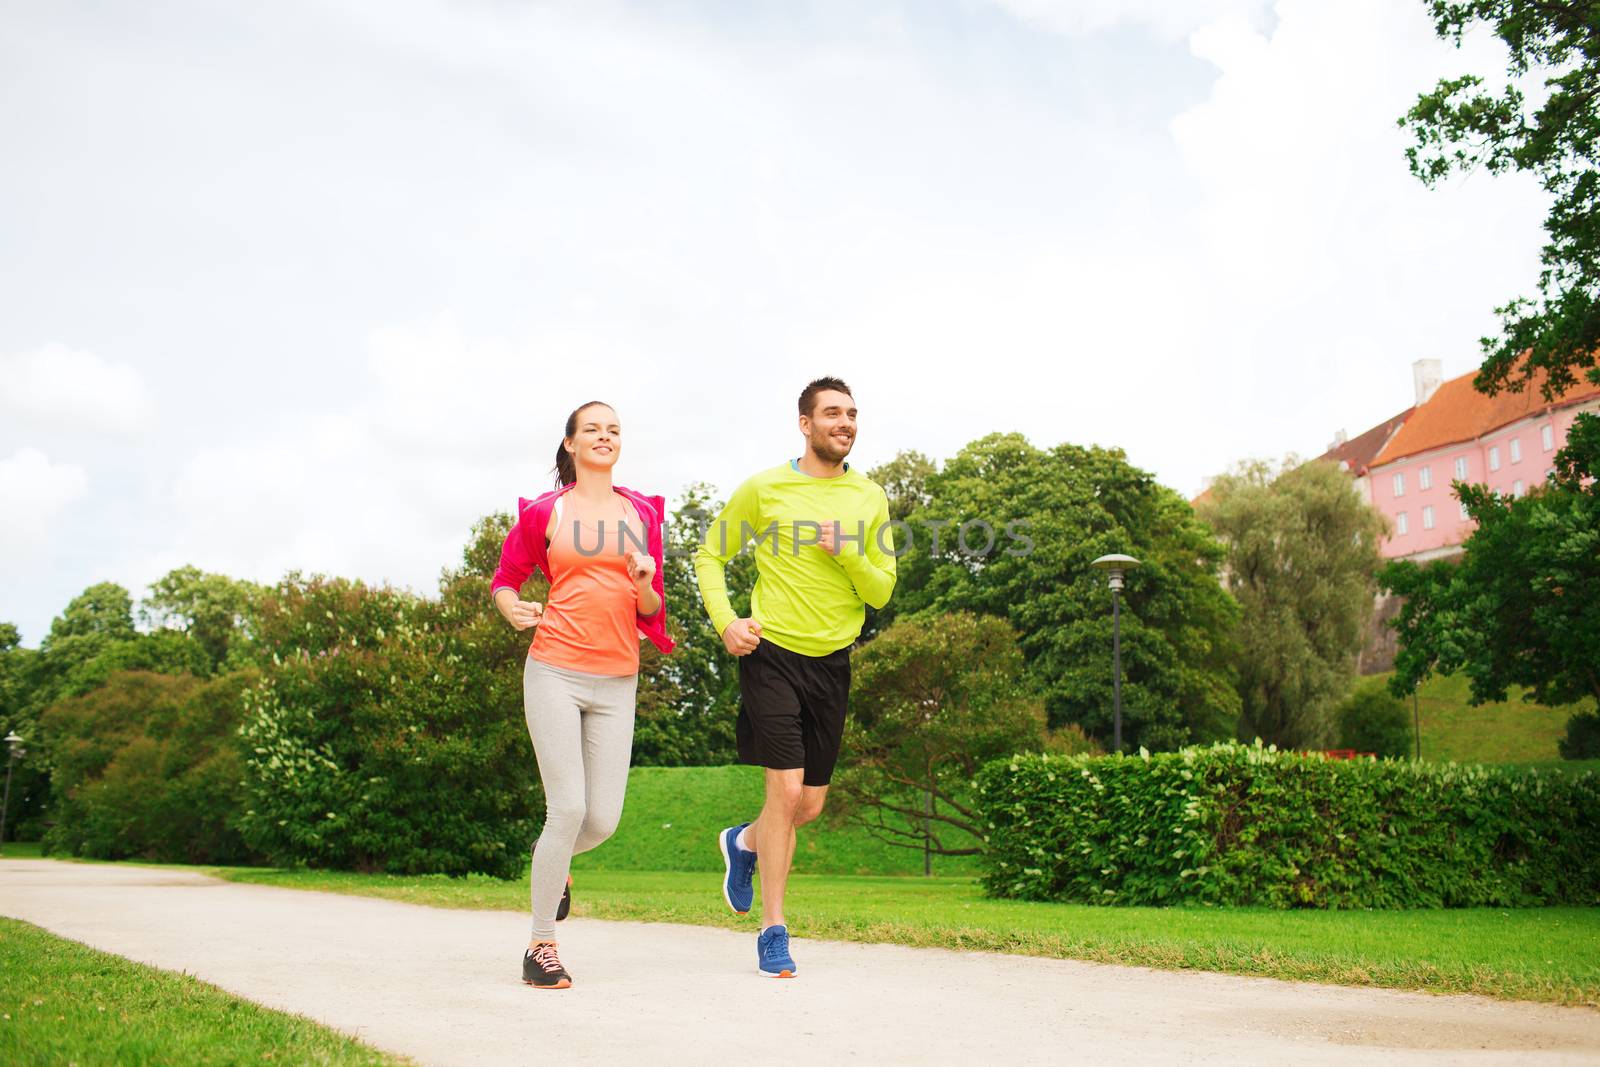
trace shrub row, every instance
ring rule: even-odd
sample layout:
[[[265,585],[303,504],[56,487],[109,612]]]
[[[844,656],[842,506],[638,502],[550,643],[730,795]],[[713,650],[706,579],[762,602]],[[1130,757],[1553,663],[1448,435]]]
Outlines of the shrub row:
[[[1020,756],[987,764],[977,778],[978,805],[989,830],[983,873],[989,892],[1002,897],[1120,905],[1186,904],[1334,908],[1590,905],[1600,903],[1600,775],[1565,777],[1474,766],[1362,760],[1338,761],[1265,747],[1227,744],[1151,756]]]

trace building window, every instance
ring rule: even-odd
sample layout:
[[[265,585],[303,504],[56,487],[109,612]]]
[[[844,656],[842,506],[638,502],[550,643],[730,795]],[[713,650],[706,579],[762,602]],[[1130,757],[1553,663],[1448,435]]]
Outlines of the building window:
[[[1500,455],[1498,446],[1493,446],[1489,449],[1488,458],[1488,466],[1490,471],[1496,471],[1500,469]]]
[[[1394,474],[1393,479],[1393,495],[1397,497],[1405,496],[1405,485],[1404,472]]]
[[[1541,443],[1543,451],[1550,451],[1554,448],[1553,433],[1553,427],[1547,424],[1541,428]]]
[[[1454,462],[1455,479],[1463,481],[1467,478],[1467,459],[1464,457],[1457,457]]]
[[[1408,517],[1406,512],[1402,511],[1397,514],[1396,519],[1396,525],[1397,535],[1406,535],[1408,532]]]
[[[1512,497],[1516,498],[1524,495],[1524,484],[1521,478],[1513,481],[1512,492]]]
[[[1434,508],[1430,505],[1422,508],[1422,520],[1423,528],[1430,530],[1434,528]]]
[[[1513,437],[1509,443],[1509,448],[1510,462],[1515,463],[1520,462],[1521,458],[1520,438]]]
[[[1423,490],[1431,488],[1431,467],[1427,466],[1423,466],[1418,473],[1418,480],[1419,488]]]
[[[1462,501],[1459,505],[1459,511],[1460,519],[1464,521],[1470,520],[1470,516],[1467,505]]]

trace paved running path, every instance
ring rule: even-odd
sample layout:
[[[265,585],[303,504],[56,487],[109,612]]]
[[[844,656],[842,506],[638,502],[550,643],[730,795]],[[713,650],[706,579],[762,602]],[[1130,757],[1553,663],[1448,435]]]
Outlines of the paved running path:
[[[226,883],[184,871],[32,860],[0,860],[0,912],[97,948],[208,981],[259,1003],[305,1016],[425,1064],[559,1063],[730,1064],[747,1061],[860,1064],[1129,1062],[1460,1063],[1600,1063],[1600,1011],[1121,967],[993,954],[795,940],[800,978],[777,982],[755,976],[754,936],[707,928],[573,919],[562,924],[563,956],[578,982],[566,992],[535,991],[518,981],[527,921],[517,913],[437,909],[359,897]]]

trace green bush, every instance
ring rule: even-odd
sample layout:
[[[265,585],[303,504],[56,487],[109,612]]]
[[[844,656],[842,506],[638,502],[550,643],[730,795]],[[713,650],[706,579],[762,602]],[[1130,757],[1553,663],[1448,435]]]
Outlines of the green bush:
[[[1558,751],[1563,759],[1570,760],[1600,759],[1600,713],[1591,711],[1576,713],[1569,718],[1565,737],[1558,742]]]
[[[1335,761],[1312,755],[1230,744],[1140,757],[1022,756],[990,763],[978,776],[978,799],[989,828],[984,880],[992,895],[1030,899],[1125,905],[1188,904],[1336,908],[1592,905],[1600,903],[1600,775],[1570,777],[1469,766],[1362,760]]]
[[[522,716],[521,669],[526,641],[493,613],[482,578],[448,575],[439,601],[340,580],[290,578],[260,602],[262,646],[274,650],[259,685],[246,693],[245,754],[248,803],[239,823],[247,841],[275,863],[401,873],[518,875],[525,865],[538,798],[536,763]]]
[[[100,687],[47,708],[42,722],[54,741],[56,802],[44,843],[46,851],[106,859],[138,858],[152,861],[234,864],[253,858],[234,824],[242,805],[242,766],[237,744],[241,692],[254,681],[254,674],[243,672],[204,682],[191,676],[137,671],[110,673]]]
[[[1382,757],[1405,758],[1413,754],[1412,716],[1402,702],[1385,688],[1364,685],[1351,693],[1335,710],[1339,747],[1374,754]]]

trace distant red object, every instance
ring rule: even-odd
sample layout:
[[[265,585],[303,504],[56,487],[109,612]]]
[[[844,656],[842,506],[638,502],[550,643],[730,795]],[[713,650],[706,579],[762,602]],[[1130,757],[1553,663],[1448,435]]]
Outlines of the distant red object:
[[[1359,752],[1353,749],[1336,749],[1334,750],[1323,750],[1321,754],[1330,759],[1346,760],[1360,758],[1377,759],[1376,754],[1372,752]]]

